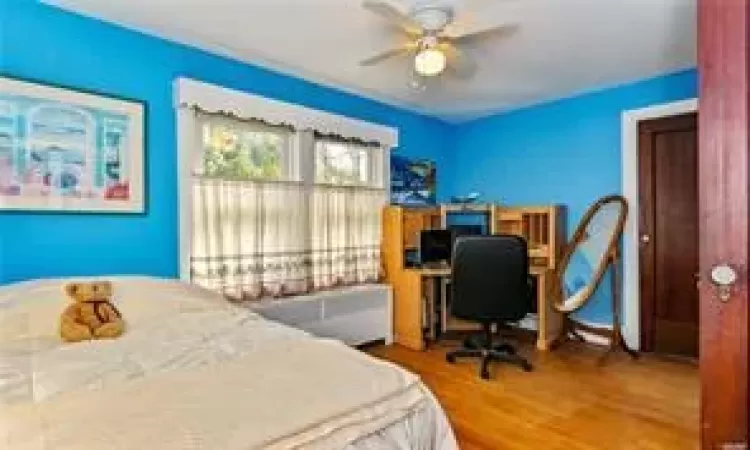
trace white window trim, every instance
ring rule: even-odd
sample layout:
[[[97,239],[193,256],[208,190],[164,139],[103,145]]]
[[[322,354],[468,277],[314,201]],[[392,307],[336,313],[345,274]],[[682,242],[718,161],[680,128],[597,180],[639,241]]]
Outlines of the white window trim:
[[[272,124],[287,124],[297,128],[296,144],[302,149],[312,149],[313,131],[381,143],[382,187],[387,191],[390,184],[390,150],[398,145],[398,129],[278,101],[185,78],[178,78],[175,83],[175,104],[177,128],[178,192],[179,275],[181,280],[190,281],[190,256],[192,252],[192,175],[202,155],[201,127],[192,106],[208,112],[229,112],[241,117],[261,119]],[[305,183],[315,184],[315,159],[314,150],[308,155],[303,151],[299,152],[299,167],[294,168]]]
[[[197,106],[208,112],[228,112],[244,118],[259,118],[273,125],[288,124],[299,130],[311,130],[326,134],[335,134],[350,138],[357,138],[367,142],[372,141],[377,142],[388,148],[398,147],[398,130],[393,128],[297,105],[225,88],[186,78],[178,78],[175,85],[177,106]]]
[[[200,128],[194,111],[186,108],[177,108],[178,197],[179,243],[179,278],[185,281],[190,281],[190,256],[192,252],[192,240],[193,202],[192,177],[198,156],[202,150],[196,147],[202,142],[200,135]]]

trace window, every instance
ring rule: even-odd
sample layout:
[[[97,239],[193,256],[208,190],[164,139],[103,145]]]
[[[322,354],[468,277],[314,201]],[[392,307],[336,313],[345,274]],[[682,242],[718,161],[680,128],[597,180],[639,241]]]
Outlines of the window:
[[[380,268],[380,214],[387,197],[381,180],[383,151],[380,147],[346,140],[317,136],[313,132],[273,126],[261,122],[198,113],[197,124],[200,130],[200,152],[192,179],[192,208],[190,274],[193,282],[238,300],[253,300],[299,294],[335,286],[378,281]]]
[[[274,127],[265,125],[260,122],[234,120],[226,118],[206,117],[202,125],[202,142],[203,148],[202,175],[213,178],[240,180],[271,180],[290,179],[292,175],[289,169],[290,149],[292,138],[291,131],[283,127]]]
[[[380,260],[380,211],[384,203],[385,192],[382,188],[383,183],[376,168],[380,166],[382,149],[377,146],[340,138],[316,136],[315,145],[315,183],[311,200],[312,252],[312,272],[317,286],[325,287],[343,283],[350,284],[365,282],[378,275]]]
[[[358,186],[382,187],[379,182],[375,167],[379,165],[380,160],[377,156],[383,151],[376,146],[325,138],[318,138],[315,143],[315,182],[319,184]]]

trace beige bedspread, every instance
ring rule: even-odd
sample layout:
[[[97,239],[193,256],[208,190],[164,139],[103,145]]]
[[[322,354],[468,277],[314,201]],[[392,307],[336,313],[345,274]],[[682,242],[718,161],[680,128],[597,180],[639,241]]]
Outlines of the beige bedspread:
[[[240,360],[195,371],[166,373],[101,390],[69,392],[38,403],[27,403],[6,408],[0,427],[11,449],[146,449],[158,441],[162,449],[337,448],[401,419],[427,399],[415,376],[362,356],[357,356],[339,343],[309,340],[285,341]],[[299,383],[299,374],[304,374],[306,383]]]
[[[369,434],[380,440],[382,430],[407,423],[420,428],[413,420],[430,410],[435,419],[425,437],[411,436],[430,448],[451,449],[456,445],[442,413],[436,407],[433,397],[416,376],[386,362],[378,361],[335,341],[315,339],[304,333],[275,324],[243,310],[201,300],[195,292],[173,288],[182,305],[168,318],[153,319],[152,311],[136,321],[138,309],[121,308],[134,320],[127,334],[116,341],[84,343],[60,346],[47,337],[33,333],[19,334],[23,339],[0,339],[0,448],[9,450],[166,449],[321,449],[350,448],[353,444],[367,446]],[[22,329],[33,330],[33,316],[28,316]],[[16,323],[22,316],[5,314]],[[171,302],[158,306],[173,308]]]

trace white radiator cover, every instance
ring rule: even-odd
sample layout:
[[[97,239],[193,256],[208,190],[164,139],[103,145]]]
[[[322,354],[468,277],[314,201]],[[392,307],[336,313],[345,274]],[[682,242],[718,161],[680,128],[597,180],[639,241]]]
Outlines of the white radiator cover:
[[[358,345],[379,340],[385,340],[386,344],[391,344],[393,339],[391,286],[378,284],[351,287],[256,303],[250,306],[253,310],[268,318],[322,337],[338,339],[349,345]]]

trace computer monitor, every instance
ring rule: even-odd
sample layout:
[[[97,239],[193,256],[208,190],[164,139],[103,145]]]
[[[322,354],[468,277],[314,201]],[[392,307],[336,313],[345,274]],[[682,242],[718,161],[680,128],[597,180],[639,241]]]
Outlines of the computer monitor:
[[[451,225],[447,228],[454,234],[454,237],[465,236],[482,235],[484,234],[483,227],[480,225]]]
[[[481,225],[450,225],[449,228],[452,234],[452,243],[451,248],[455,247],[456,240],[462,236],[476,236],[484,234],[483,229]]]
[[[425,230],[420,233],[420,263],[425,264],[445,262],[449,262],[451,258],[453,241],[453,233],[449,230]]]

